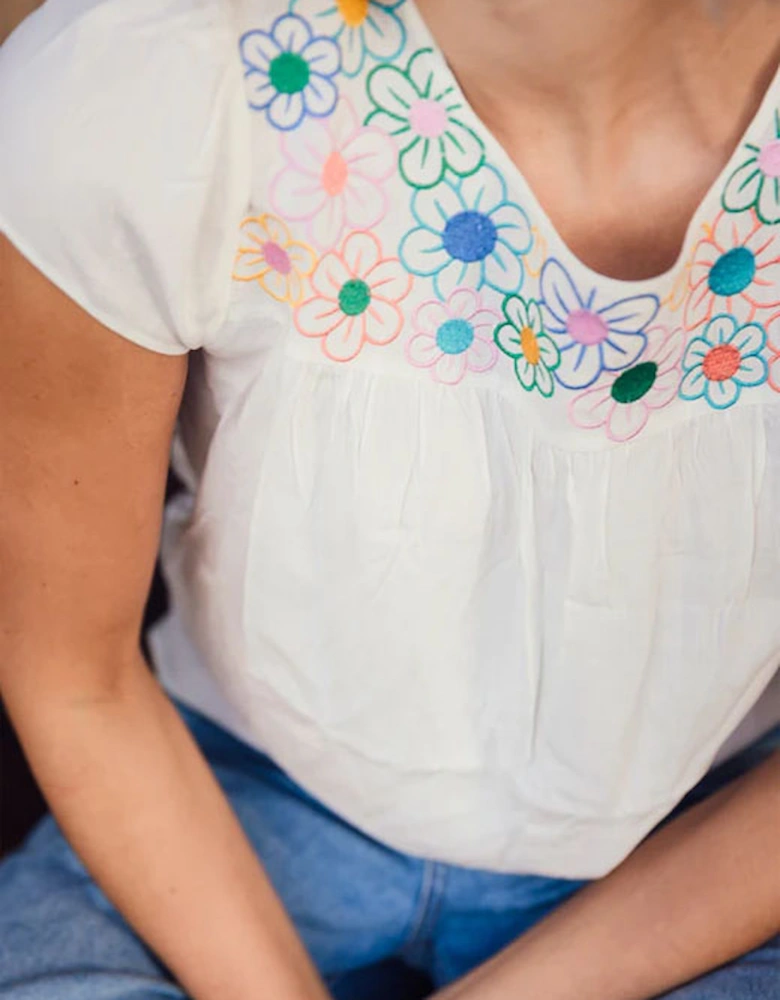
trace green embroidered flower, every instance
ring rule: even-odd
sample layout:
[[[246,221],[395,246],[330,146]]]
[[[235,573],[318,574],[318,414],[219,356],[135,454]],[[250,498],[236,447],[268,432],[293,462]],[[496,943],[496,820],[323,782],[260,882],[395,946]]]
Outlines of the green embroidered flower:
[[[559,366],[561,359],[559,349],[551,338],[545,333],[539,304],[531,298],[527,301],[516,294],[504,299],[503,310],[507,321],[495,330],[494,338],[499,348],[514,361],[516,376],[524,389],[531,392],[535,387],[544,398],[552,396],[554,389],[553,371]]]
[[[776,112],[774,126],[770,140],[761,145],[747,143],[745,147],[749,155],[731,175],[727,182],[722,201],[725,209],[730,212],[741,212],[753,208],[761,222],[770,225],[780,222],[780,113]]]
[[[404,179],[411,187],[423,189],[433,187],[443,179],[447,168],[460,178],[476,173],[485,159],[484,145],[474,131],[463,123],[464,104],[451,85],[436,78],[436,65],[431,49],[421,49],[412,56],[405,72],[395,66],[384,64],[373,69],[367,79],[368,95],[375,107],[366,120],[366,124],[379,127],[398,140],[401,147],[399,166]]]

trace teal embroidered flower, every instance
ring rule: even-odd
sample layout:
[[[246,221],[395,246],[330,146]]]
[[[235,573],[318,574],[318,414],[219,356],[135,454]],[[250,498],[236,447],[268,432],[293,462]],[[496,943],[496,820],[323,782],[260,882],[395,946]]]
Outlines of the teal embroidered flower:
[[[745,147],[748,155],[729,177],[722,199],[723,207],[733,213],[754,209],[761,222],[770,225],[780,223],[780,113],[776,111],[772,137],[762,145],[747,143]]]
[[[760,385],[768,379],[768,366],[761,354],[766,344],[766,332],[759,323],[740,325],[732,315],[722,314],[712,318],[701,335],[689,342],[683,361],[684,376],[679,390],[680,398],[691,401],[704,397],[710,406],[716,409],[725,409],[734,405],[739,398],[743,389]]]
[[[541,395],[548,398],[552,396],[554,389],[553,371],[559,366],[561,359],[560,353],[554,342],[544,331],[541,309],[535,300],[525,300],[517,295],[506,297],[502,308],[507,321],[495,330],[494,338],[499,348],[513,360],[517,379],[526,391],[538,390]]]
[[[291,0],[290,11],[308,19],[320,34],[334,39],[340,47],[342,56],[342,70],[347,77],[356,77],[361,73],[367,60],[371,59],[381,62],[393,62],[402,52],[406,42],[405,28],[396,11],[404,0]]]
[[[396,139],[400,147],[399,168],[404,179],[411,187],[424,189],[433,187],[442,180],[447,169],[460,178],[474,174],[484,162],[485,153],[482,141],[463,121],[464,105],[452,85],[439,79],[436,61],[431,49],[421,49],[412,56],[405,71],[391,65],[381,65],[372,70],[367,79],[368,96],[376,108],[365,122],[380,128]]]
[[[524,279],[523,255],[530,250],[533,240],[527,215],[519,206],[507,200],[506,183],[495,168],[485,166],[479,172],[460,181],[447,178],[434,188],[416,191],[412,199],[412,213],[418,226],[405,235],[400,246],[399,255],[407,270],[420,277],[432,277],[436,295],[445,302],[456,287],[466,286],[478,291],[487,286],[503,294],[513,294],[521,289]]]

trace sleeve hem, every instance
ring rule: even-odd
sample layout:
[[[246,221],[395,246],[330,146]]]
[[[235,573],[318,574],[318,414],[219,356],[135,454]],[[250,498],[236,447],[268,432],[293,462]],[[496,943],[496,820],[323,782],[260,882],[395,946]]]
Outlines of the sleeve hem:
[[[95,307],[81,295],[72,291],[55,267],[43,261],[31,247],[8,225],[7,220],[0,218],[0,230],[23,256],[48,280],[54,285],[74,303],[112,332],[148,350],[170,356],[187,355],[191,349],[183,344],[166,343],[152,336],[134,329],[130,333],[122,324],[102,310]]]

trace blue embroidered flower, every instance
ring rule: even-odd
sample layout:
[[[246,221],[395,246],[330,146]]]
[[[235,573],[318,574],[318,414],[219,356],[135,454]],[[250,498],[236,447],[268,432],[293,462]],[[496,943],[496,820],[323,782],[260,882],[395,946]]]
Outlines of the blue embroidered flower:
[[[270,31],[252,30],[243,35],[240,42],[241,55],[246,68],[245,75],[249,104],[254,110],[265,111],[269,121],[277,129],[288,131],[298,127],[306,115],[320,118],[330,116],[336,105],[338,93],[332,78],[339,72],[341,56],[334,40],[315,36],[306,21],[297,15],[281,15],[273,24]]]
[[[333,38],[339,43],[342,54],[342,70],[347,77],[359,76],[368,58],[384,63],[392,63],[401,53],[407,40],[403,23],[395,12],[404,0],[291,0],[290,11],[307,17],[318,33]]]
[[[584,296],[562,265],[553,257],[544,264],[540,280],[540,286],[546,330],[556,343],[561,353],[561,363],[554,375],[563,387],[571,389],[583,389],[594,383],[602,371],[618,371],[635,363],[644,350],[647,340],[644,331],[657,315],[660,305],[657,296],[649,294],[632,296],[604,305],[596,303],[598,291],[594,287]]]
[[[456,287],[464,286],[479,290],[487,286],[505,294],[517,292],[522,286],[524,278],[522,255],[529,251],[533,240],[527,215],[519,206],[507,201],[506,185],[500,173],[492,167],[484,166],[471,176],[461,180],[446,178],[435,187],[415,192],[412,201],[412,212],[418,225],[403,238],[398,254],[411,274],[432,278],[437,296],[445,301]]]
[[[760,385],[768,379],[768,366],[766,360],[760,356],[766,344],[766,333],[762,326],[756,323],[741,325],[732,315],[722,314],[713,318],[704,329],[703,333],[689,343],[683,361],[684,375],[679,391],[681,399],[694,400],[704,397],[710,406],[716,409],[725,409],[735,404],[744,388]]]

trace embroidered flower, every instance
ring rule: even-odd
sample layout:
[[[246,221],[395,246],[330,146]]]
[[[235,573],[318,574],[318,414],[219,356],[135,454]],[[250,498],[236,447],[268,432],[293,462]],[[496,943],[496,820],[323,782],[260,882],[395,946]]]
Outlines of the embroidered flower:
[[[770,318],[765,325],[767,336],[767,346],[770,353],[769,364],[769,384],[773,391],[780,393],[780,311]]]
[[[655,318],[660,307],[656,295],[647,294],[631,296],[603,305],[597,303],[598,289],[592,286],[584,295],[560,262],[551,257],[543,266],[540,284],[545,329],[556,343],[561,353],[561,364],[554,375],[560,384],[569,389],[582,389],[592,385],[603,371],[620,371],[635,363],[644,349],[647,339],[644,331]]]
[[[780,307],[780,235],[765,228],[752,210],[737,214],[721,212],[714,223],[712,235],[699,241],[689,279],[690,291],[686,302],[684,316],[686,329],[696,329],[720,312],[736,313],[746,321],[750,321],[767,309]]]
[[[391,62],[399,56],[406,42],[405,27],[395,11],[404,0],[394,0],[292,0],[291,11],[308,18],[319,33],[335,39],[339,44],[342,55],[342,69],[347,77],[356,77],[362,70],[367,58]]]
[[[433,277],[435,293],[445,301],[455,288],[465,286],[479,290],[487,286],[506,294],[520,290],[524,277],[522,255],[530,250],[532,239],[528,218],[520,207],[506,200],[506,184],[495,168],[485,166],[477,173],[460,181],[446,179],[434,188],[416,191],[412,200],[412,212],[418,226],[403,237],[399,255],[409,271],[421,277]]]
[[[400,173],[411,187],[428,188],[440,183],[448,167],[456,175],[464,177],[475,173],[484,161],[484,146],[478,135],[462,121],[464,106],[451,84],[437,78],[436,61],[430,49],[423,49],[413,54],[405,71],[393,65],[379,65],[369,74],[367,82],[368,95],[377,109],[368,116],[367,122],[381,128],[397,140],[401,149],[399,159]]]
[[[304,244],[292,240],[290,233],[285,223],[271,215],[264,214],[257,217],[246,218],[241,227],[241,238],[237,252],[232,278],[242,281],[257,281],[266,292],[279,301],[297,304],[303,297],[303,279],[312,273],[316,260],[314,252]]]
[[[331,249],[346,230],[365,230],[374,228],[387,213],[388,202],[382,184],[396,169],[396,151],[391,140],[380,130],[362,127],[351,103],[342,96],[334,115],[325,121],[310,120],[296,131],[284,134],[282,141],[284,164],[272,183],[270,191],[271,203],[277,212],[292,220],[306,222],[308,238],[321,249]]]
[[[671,331],[665,326],[655,326],[647,330],[647,347],[639,362],[618,374],[614,373],[606,374],[591,388],[571,400],[569,411],[572,422],[585,429],[605,428],[607,437],[616,442],[623,442],[635,437],[644,429],[652,413],[668,405],[677,395],[681,378],[680,364],[684,347],[684,335],[680,328]]]
[[[494,335],[499,348],[513,360],[517,378],[524,390],[531,391],[535,388],[545,397],[552,396],[554,389],[553,371],[559,366],[561,358],[557,346],[545,332],[539,304],[534,300],[525,300],[518,295],[506,297],[503,306],[506,322],[497,328]]]
[[[383,258],[379,241],[371,233],[357,232],[347,237],[340,252],[331,251],[321,259],[310,279],[315,296],[298,305],[295,314],[295,324],[303,336],[321,339],[322,350],[331,360],[345,362],[355,358],[366,343],[382,346],[390,343],[399,336],[403,325],[403,313],[397,304],[406,297],[411,289],[412,279],[397,259]]]
[[[690,273],[693,266],[696,248],[689,252],[687,259],[675,268],[675,275],[673,283],[668,293],[660,304],[670,312],[675,313],[682,309],[687,297],[690,285]],[[704,222],[699,228],[704,239],[712,236],[712,227]]]
[[[469,288],[458,288],[450,295],[446,303],[435,300],[427,301],[416,310],[413,323],[415,334],[407,343],[406,351],[408,360],[415,366],[429,369],[434,380],[450,385],[460,383],[467,371],[484,372],[496,365],[497,353],[492,338],[492,331],[498,318],[495,312],[484,307],[481,296]]]
[[[761,355],[766,342],[766,334],[762,326],[757,323],[740,324],[734,316],[722,314],[715,317],[708,323],[702,334],[689,343],[683,362],[684,375],[679,392],[681,398],[692,401],[704,397],[712,408],[725,409],[737,402],[743,388],[756,386],[766,381],[768,374],[767,362]]]
[[[295,129],[307,115],[320,118],[333,113],[337,99],[337,89],[332,79],[340,70],[340,51],[332,39],[315,36],[306,21],[297,15],[286,14],[276,19],[269,32],[253,29],[242,36],[240,44],[242,58],[245,65],[245,78],[249,103],[254,110],[265,111],[270,124],[283,131]]]
[[[729,177],[723,195],[723,207],[729,212],[740,212],[753,209],[761,222],[770,225],[780,223],[780,112],[776,111],[773,131],[769,140],[761,145],[746,143],[745,148],[748,155]]]

